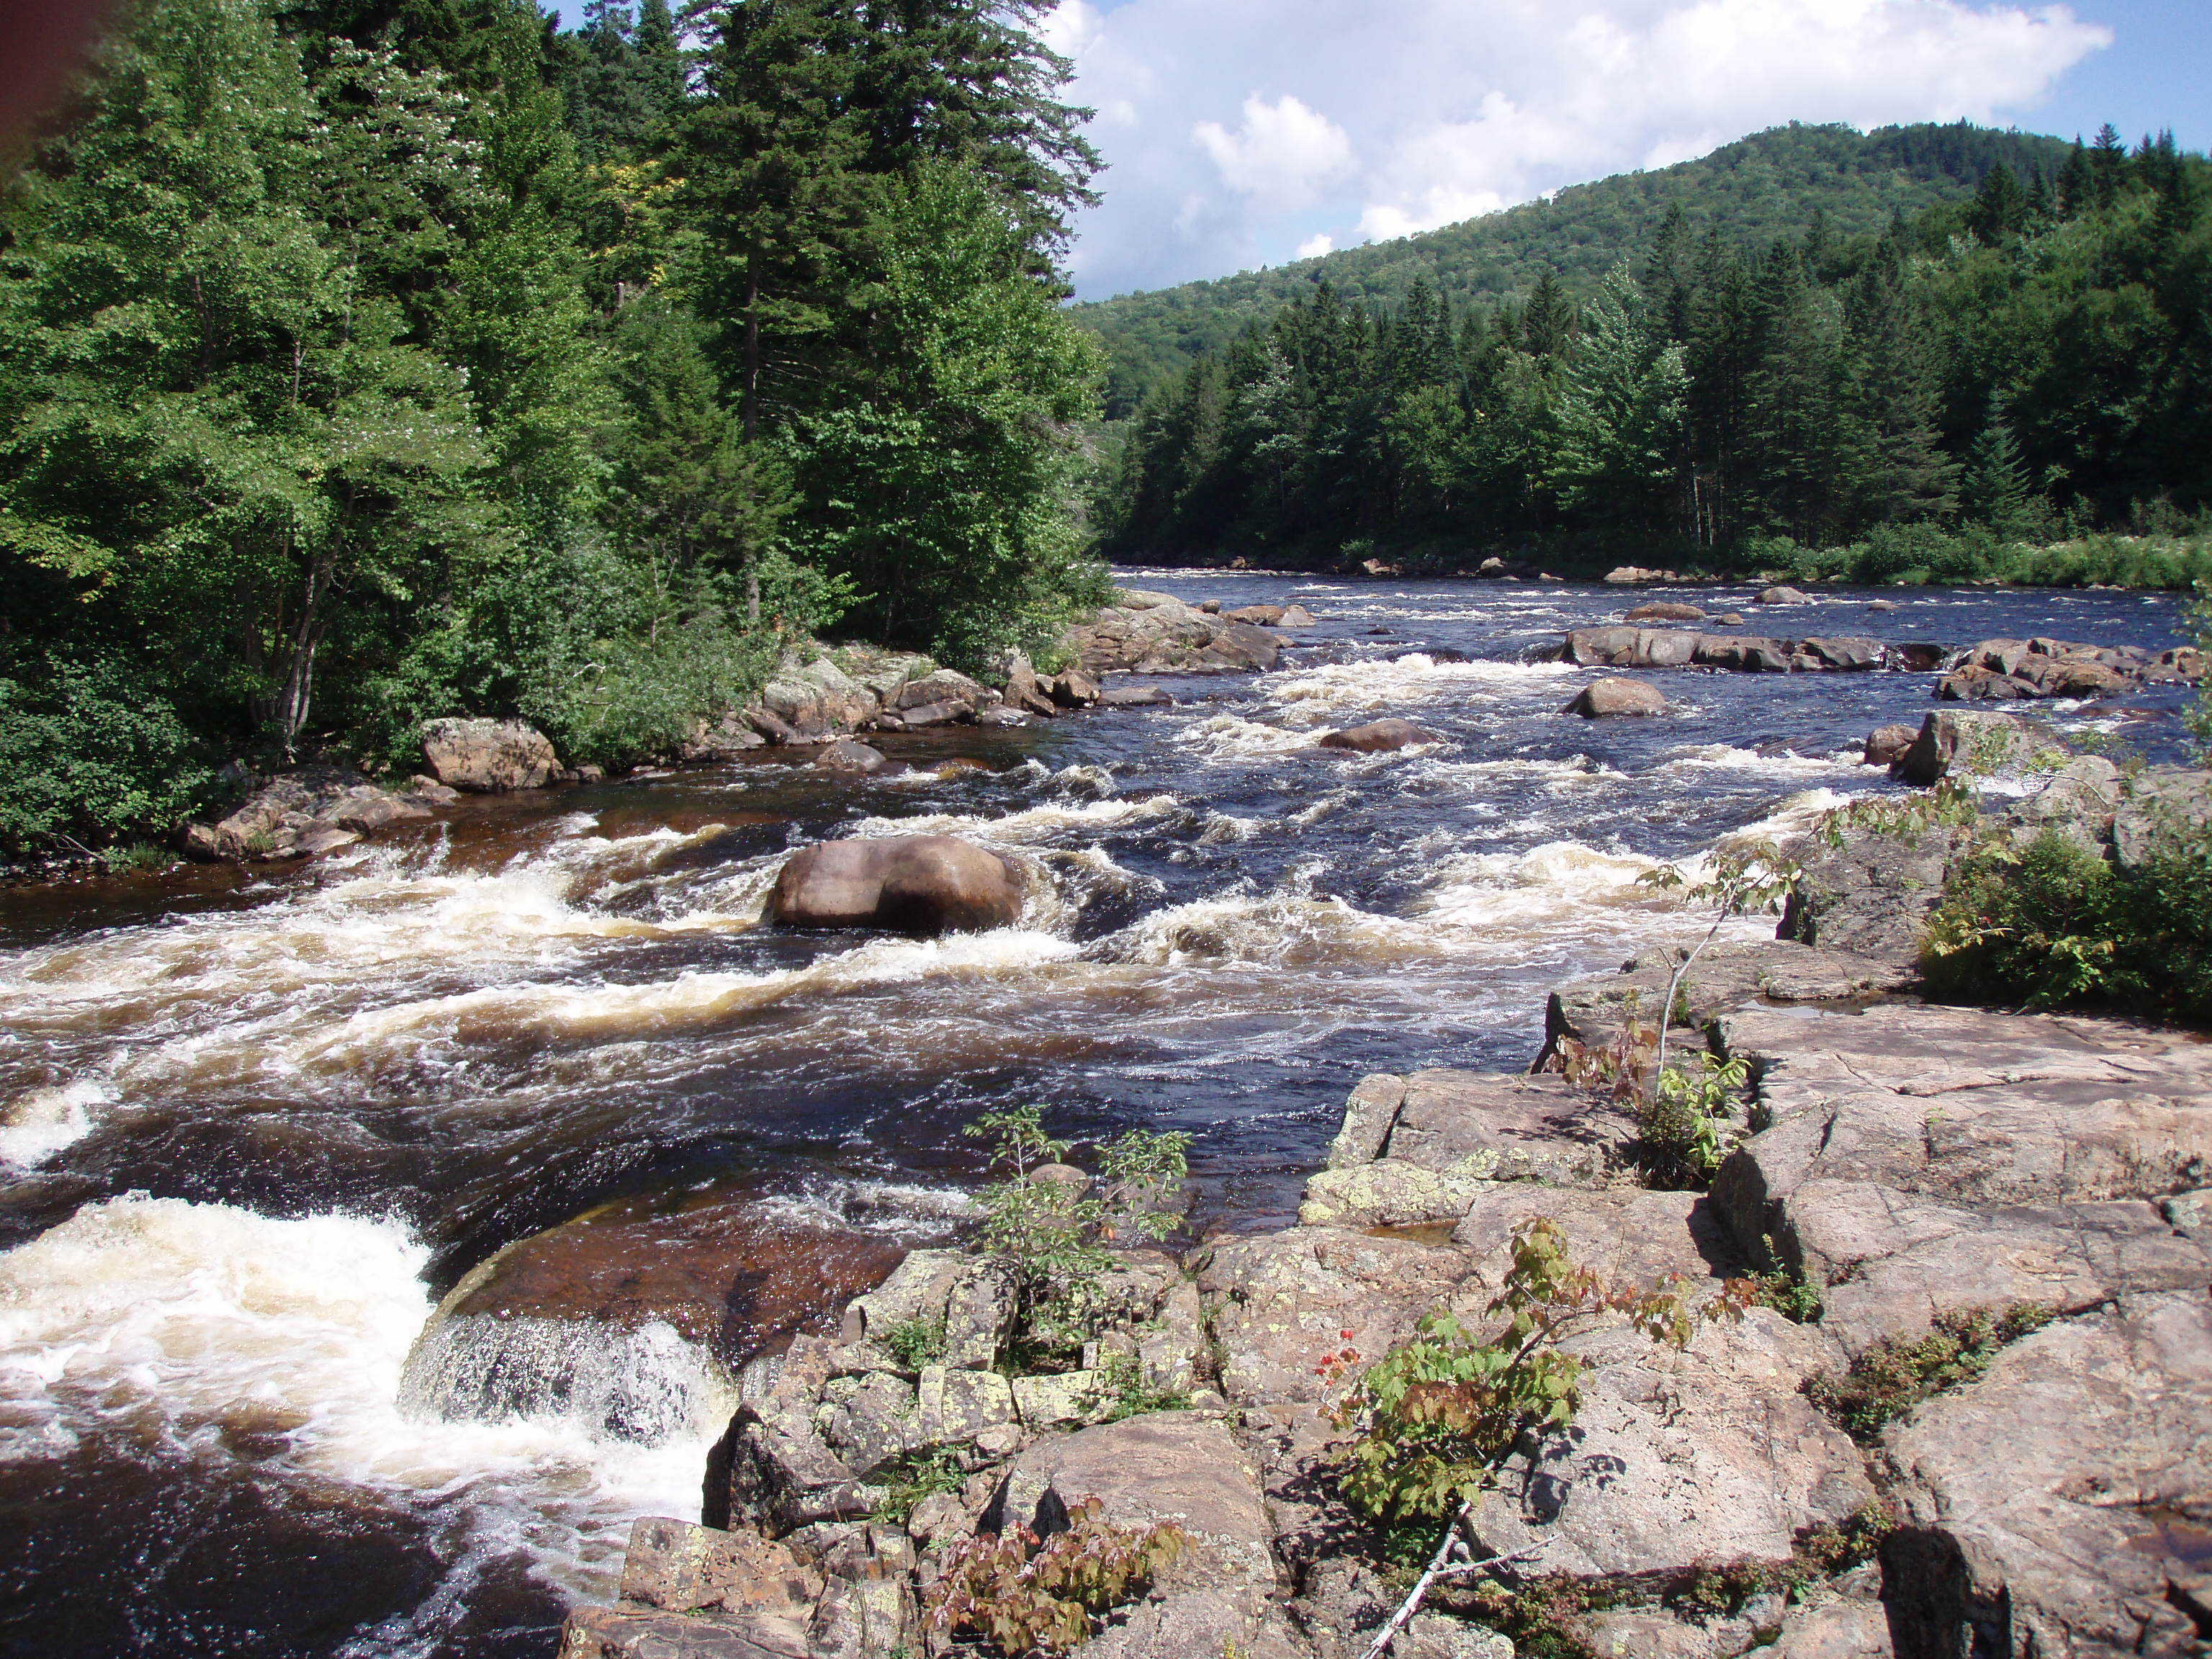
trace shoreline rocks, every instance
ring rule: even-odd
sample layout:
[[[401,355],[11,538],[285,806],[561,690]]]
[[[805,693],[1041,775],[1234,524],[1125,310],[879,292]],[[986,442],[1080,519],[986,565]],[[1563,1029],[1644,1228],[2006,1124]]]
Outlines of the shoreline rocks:
[[[270,862],[321,855],[343,849],[393,826],[430,819],[432,804],[450,804],[453,792],[428,779],[405,794],[386,790],[337,769],[309,766],[267,780],[216,823],[187,824],[179,838],[185,854],[200,861],[245,863]],[[426,798],[423,786],[448,799]]]
[[[420,741],[428,773],[444,785],[469,793],[502,793],[544,787],[561,769],[551,742],[525,722],[476,718],[446,718],[423,722]]]

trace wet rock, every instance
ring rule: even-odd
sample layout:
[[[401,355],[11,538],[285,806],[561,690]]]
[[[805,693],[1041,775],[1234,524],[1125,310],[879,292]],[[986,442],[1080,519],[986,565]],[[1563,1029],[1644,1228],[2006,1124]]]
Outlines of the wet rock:
[[[1096,1498],[1109,1524],[1135,1529],[1172,1522],[1190,1534],[1194,1547],[1164,1577],[1163,1587],[1172,1592],[1190,1589],[1274,1588],[1279,1574],[1271,1549],[1273,1534],[1255,1468],[1222,1421],[1186,1411],[1149,1413],[1037,1442],[1010,1467],[998,1501],[1004,1521],[1047,1531],[1058,1529],[1056,1518]]]
[[[872,776],[892,769],[892,763],[882,752],[868,745],[849,739],[841,739],[826,747],[816,758],[813,764],[823,769],[851,775]]]
[[[1095,700],[1098,706],[1108,708],[1136,708],[1171,706],[1175,701],[1164,690],[1154,685],[1117,685],[1103,689]]]
[[[901,836],[829,842],[802,850],[785,862],[768,908],[771,919],[785,926],[832,928],[879,927],[927,935],[958,931],[979,931],[1012,924],[1023,908],[1019,873],[1000,855],[954,837]]]
[[[1273,626],[1279,623],[1285,613],[1285,607],[1267,604],[1255,604],[1221,613],[1229,620],[1260,626]]]
[[[1493,556],[1483,559],[1474,573],[1478,578],[1485,580],[1503,580],[1509,575],[1510,570],[1506,562],[1501,557]]]
[[[1667,711],[1666,700],[1655,688],[1642,681],[1617,677],[1599,679],[1585,688],[1560,712],[1579,715],[1586,719],[1662,714]]]
[[[1097,681],[1079,669],[1072,668],[1051,678],[1045,685],[1056,708],[1085,708],[1096,703],[1100,700],[1102,690]]]
[[[1769,605],[1799,605],[1810,603],[1809,596],[1799,590],[1785,586],[1774,586],[1765,588],[1755,596],[1753,603]]]
[[[1798,651],[1820,669],[1841,672],[1866,672],[1883,667],[1887,656],[1886,648],[1877,641],[1858,635],[1827,638],[1808,638],[1801,642]]]
[[[1407,720],[1390,718],[1346,729],[1326,732],[1315,739],[1319,746],[1364,752],[1389,751],[1438,740],[1437,735]]]
[[[1698,637],[1693,659],[1698,665],[1747,672],[1787,672],[1792,668],[1795,656],[1787,641],[1769,638],[1739,635],[1705,635]]]
[[[1048,717],[1057,714],[1059,706],[1035,671],[1027,655],[1017,652],[1012,657],[1006,676],[1003,696],[1007,705],[1024,712]]]
[[[1885,1436],[1907,1526],[1884,1546],[1885,1595],[1899,1636],[1897,1651],[1913,1659],[1973,1650],[2007,1654],[2188,1653],[2198,1628],[2186,1605],[2201,1583],[2205,1494],[2212,1489],[2212,1306],[2201,1291],[2133,1298],[2119,1308],[2051,1325],[2004,1350],[1981,1380],[1927,1401]]]
[[[1702,636],[1685,630],[1645,629],[1623,626],[1575,630],[1567,635],[1561,653],[1562,659],[1583,666],[1674,667],[1686,665],[1694,660]]]
[[[1884,599],[1875,599],[1867,602],[1867,608],[1870,611],[1886,612],[1898,611],[1900,607],[1898,602]]]
[[[1641,604],[1626,612],[1626,620],[1630,623],[1650,622],[1693,622],[1704,620],[1707,613],[1697,605],[1678,601],[1652,601]]]
[[[467,792],[494,793],[543,787],[560,765],[551,744],[544,736],[521,721],[451,718],[424,722],[421,740],[427,769],[441,784]]]
[[[449,807],[458,804],[461,799],[459,792],[429,777],[419,775],[410,778],[404,793],[406,798],[431,807]]]
[[[1865,764],[1887,766],[1893,764],[1911,744],[1917,735],[1915,729],[1909,726],[1893,724],[1877,728],[1868,735],[1863,747],[1863,758]]]
[[[1199,1262],[1198,1287],[1208,1304],[1220,1361],[1220,1389],[1233,1402],[1250,1407],[1318,1402],[1332,1395],[1331,1386],[1316,1369],[1346,1346],[1371,1361],[1408,1336],[1421,1316],[1449,1298],[1472,1265],[1466,1251],[1331,1227],[1301,1227],[1272,1234],[1223,1238],[1210,1244]]]
[[[1911,745],[1892,764],[1893,776],[1920,787],[1930,786],[1954,770],[1984,773],[2016,766],[2031,755],[2036,744],[2028,727],[2013,717],[1999,714],[1976,714],[1942,710],[1929,713]]]
[[[1766,1309],[1751,1309],[1740,1323],[1701,1326],[1685,1352],[1655,1345],[1633,1330],[1614,1329],[1569,1339],[1563,1346],[1589,1366],[1574,1424],[1516,1453],[1498,1488],[1482,1498],[1472,1527],[1484,1554],[1534,1548],[1516,1575],[1561,1571],[1588,1578],[1669,1581],[1705,1563],[1786,1560],[1806,1528],[1841,1522],[1875,1499],[1858,1449],[1797,1392],[1808,1376],[1833,1364],[1837,1352],[1816,1328],[1793,1325]]]
[[[1301,605],[1292,604],[1285,608],[1274,623],[1274,626],[1289,629],[1311,628],[1317,625],[1317,620],[1307,608]]]
[[[320,855],[356,843],[363,836],[399,823],[428,819],[432,814],[420,801],[364,784],[357,775],[331,768],[309,767],[270,779],[216,823],[188,825],[182,836],[183,849],[192,857],[210,861],[258,862]]]

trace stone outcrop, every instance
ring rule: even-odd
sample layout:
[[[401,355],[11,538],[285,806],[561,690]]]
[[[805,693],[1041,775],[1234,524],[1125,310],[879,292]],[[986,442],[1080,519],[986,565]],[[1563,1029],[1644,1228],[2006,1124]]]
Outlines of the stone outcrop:
[[[782,926],[821,928],[883,928],[925,935],[1003,927],[1019,919],[1023,899],[1022,874],[1003,857],[972,843],[946,836],[898,836],[827,842],[796,853],[781,869],[768,908],[769,919]]]
[[[1955,771],[1988,773],[2016,769],[2041,746],[2057,751],[2051,741],[2039,742],[2038,734],[2024,723],[2008,716],[1941,710],[1928,714],[1913,743],[1892,763],[1892,775],[1920,787],[1931,785]]]
[[[2096,698],[2146,685],[2197,684],[2207,672],[2204,653],[2194,647],[2175,647],[2158,653],[2139,647],[2106,647],[2044,638],[2026,641],[2002,639],[1984,641],[1960,654],[1939,684],[1936,696],[1947,701],[2016,701],[2057,697]]]
[[[1633,607],[1626,613],[1625,620],[1632,623],[1651,622],[1697,622],[1705,619],[1707,612],[1698,605],[1679,601],[1649,601]]]
[[[319,855],[338,850],[393,827],[430,818],[431,806],[419,793],[397,793],[366,783],[357,775],[331,769],[310,767],[270,779],[216,823],[188,824],[181,835],[184,850],[192,857],[209,861],[264,862]]]
[[[1891,766],[1910,748],[1917,735],[1914,727],[1892,723],[1877,728],[1868,735],[1863,748],[1863,758],[1865,764]]]
[[[1229,614],[1210,615],[1170,596],[1138,590],[1116,590],[1115,602],[1102,610],[1094,619],[1071,629],[1061,641],[1062,647],[1088,675],[1125,670],[1149,673],[1204,673],[1262,671],[1274,667],[1281,648],[1278,637],[1266,629]]]
[[[471,718],[448,718],[424,722],[420,740],[428,769],[441,784],[474,793],[495,793],[542,787],[553,780],[560,766],[551,743],[542,734],[521,721]]]

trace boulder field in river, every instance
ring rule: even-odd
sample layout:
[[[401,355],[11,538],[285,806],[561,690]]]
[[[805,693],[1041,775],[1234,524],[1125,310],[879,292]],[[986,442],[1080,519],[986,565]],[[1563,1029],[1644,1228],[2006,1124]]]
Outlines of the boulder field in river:
[[[1947,701],[2030,700],[2052,697],[2095,698],[2143,686],[2196,684],[2205,678],[2206,654],[2192,647],[2154,653],[2136,647],[2102,647],[2044,639],[1988,641],[1956,653],[1931,642],[1886,643],[1864,636],[1843,635],[1792,638],[1705,633],[1632,625],[1661,609],[1653,605],[1631,613],[1631,623],[1571,630],[1549,655],[1579,665],[1651,668],[1704,667],[1748,672],[1942,672],[1935,695]]]
[[[958,1541],[1016,1523],[1047,1528],[1091,1498],[1119,1525],[1180,1524],[1194,1547],[1079,1652],[1094,1659],[1358,1659],[1396,1605],[1337,1496],[1340,1367],[1384,1355],[1437,1309],[1480,1325],[1510,1269],[1516,1227],[1549,1217],[1583,1265],[1705,1303],[1749,1273],[1790,1288],[1668,1349],[1610,1318],[1565,1340],[1585,1366],[1572,1423],[1522,1440],[1473,1511],[1470,1543],[1505,1583],[1538,1597],[1557,1650],[1624,1659],[2092,1659],[2199,1654],[2212,1611],[2204,1556],[2212,1467],[2212,1047],[2126,1022],[1926,1006],[1912,999],[1918,927],[1956,839],[1943,825],[1899,837],[1851,830],[1839,848],[1803,846],[1807,881],[1778,939],[1708,949],[1681,977],[1677,1030],[1687,1060],[1745,1060],[1751,1077],[1710,1192],[1653,1185],[1635,1111],[1561,1073],[1574,1048],[1601,1048],[1667,998],[1680,951],[1644,951],[1620,971],[1558,987],[1535,1071],[1439,1070],[1362,1080],[1292,1227],[1212,1236],[1181,1264],[1149,1249],[1124,1251],[1096,1285],[1106,1326],[1074,1370],[1034,1376],[1012,1362],[1008,1287],[987,1261],[953,1249],[918,1250],[846,1311],[840,1329],[748,1366],[744,1399],[709,1474],[706,1524],[640,1521],[617,1605],[571,1614],[563,1659],[799,1658],[949,1650],[919,1625],[920,1595]],[[1830,1415],[1825,1383],[1965,1310],[2026,1306],[2046,1322],[1878,1426]],[[2118,855],[2131,798],[2106,762],[2065,762],[1996,827],[2064,827]],[[1395,1659],[1510,1659],[1515,1644],[1443,1596],[1395,1639]],[[876,1518],[900,1470],[949,1457],[957,1484],[916,1501],[901,1525]],[[2167,769],[2141,787],[2212,814],[2205,775]],[[915,1328],[943,1333],[933,1359],[880,1339]],[[1126,1412],[1128,1378],[1169,1407]]]
[[[861,839],[824,843],[797,852],[782,866],[768,906],[768,919],[782,926],[811,928],[882,928],[924,935],[985,930],[1010,925],[1018,919],[1024,901],[1021,874],[1000,855],[954,837],[927,836]]]

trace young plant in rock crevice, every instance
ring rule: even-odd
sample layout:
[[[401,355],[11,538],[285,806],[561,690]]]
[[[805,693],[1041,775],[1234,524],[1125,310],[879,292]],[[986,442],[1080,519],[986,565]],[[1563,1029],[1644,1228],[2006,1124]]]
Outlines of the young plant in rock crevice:
[[[1670,1027],[1686,1009],[1677,1010],[1683,986],[1692,966],[1730,919],[1779,908],[1802,878],[1802,869],[1771,841],[1761,839],[1715,850],[1711,873],[1702,881],[1692,884],[1681,866],[1664,865],[1638,877],[1640,884],[1664,891],[1680,891],[1687,903],[1711,905],[1714,914],[1705,933],[1686,951],[1670,976],[1657,1034],[1656,1073],[1662,1079],[1667,1071]]]
[[[980,1246],[1005,1274],[1013,1300],[1013,1346],[1039,1358],[1063,1357],[1089,1336],[1096,1315],[1093,1281],[1115,1263],[1111,1246],[1154,1242],[1170,1237],[1181,1222],[1172,1203],[1188,1175],[1188,1134],[1130,1129],[1096,1147],[1104,1186],[1092,1197],[1073,1182],[1035,1178],[1036,1170],[1064,1161],[1074,1143],[1050,1137],[1042,1125],[1042,1108],[1031,1104],[985,1115],[963,1128],[964,1135],[992,1140],[993,1181],[977,1195],[983,1214]]]
[[[1065,1654],[1095,1634],[1101,1616],[1140,1595],[1188,1547],[1189,1535],[1172,1522],[1135,1530],[1108,1523],[1100,1501],[1093,1496],[1070,1511],[1068,1527],[1043,1539],[1020,1525],[963,1540],[951,1551],[941,1574],[923,1589],[925,1627],[940,1637],[977,1635],[1009,1659]]]
[[[1462,1529],[1514,1453],[1534,1437],[1566,1429],[1579,1407],[1585,1364],[1560,1342],[1616,1317],[1656,1344],[1686,1347],[1701,1322],[1739,1318],[1753,1296],[1749,1285],[1732,1281],[1722,1294],[1693,1309],[1679,1279],[1652,1289],[1613,1279],[1573,1262],[1558,1224],[1540,1216],[1515,1229],[1511,1266],[1487,1311],[1504,1323],[1486,1335],[1447,1311],[1430,1315],[1411,1339],[1369,1368],[1340,1400],[1334,1419],[1351,1435],[1339,1454],[1343,1492],[1349,1505],[1395,1543],[1441,1522],[1426,1565],[1405,1602],[1369,1650],[1370,1659],[1382,1654],[1439,1577],[1468,1577],[1518,1557],[1473,1559]]]

